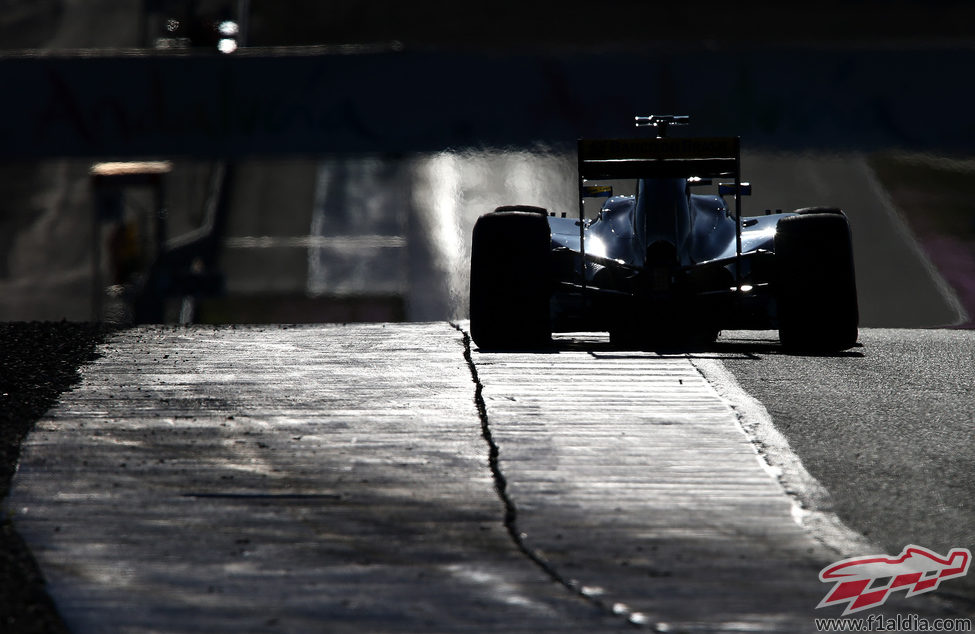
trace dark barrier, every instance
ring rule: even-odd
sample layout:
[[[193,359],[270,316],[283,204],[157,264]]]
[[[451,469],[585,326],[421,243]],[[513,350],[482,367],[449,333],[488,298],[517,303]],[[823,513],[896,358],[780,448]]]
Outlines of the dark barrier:
[[[966,79],[975,65],[975,50],[849,50],[788,48],[775,50],[703,51],[632,54],[521,56],[403,52],[327,53],[319,51],[254,51],[226,56],[147,53],[63,57],[11,56],[0,58],[3,98],[0,107],[0,159],[66,156],[171,156],[224,157],[361,152],[427,151],[453,147],[526,146],[539,142],[568,148],[578,136],[630,136],[634,114],[681,112],[692,115],[691,135],[743,135],[745,146],[788,149],[932,149],[969,153],[975,150],[975,122],[969,112],[975,89]]]

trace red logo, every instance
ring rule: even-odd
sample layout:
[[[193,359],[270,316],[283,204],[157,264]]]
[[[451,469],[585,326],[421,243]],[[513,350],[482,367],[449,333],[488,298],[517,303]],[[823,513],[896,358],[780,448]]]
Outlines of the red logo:
[[[816,608],[847,603],[843,615],[883,605],[892,592],[907,589],[907,598],[936,589],[943,580],[966,576],[971,559],[971,551],[963,548],[952,549],[946,557],[919,546],[909,544],[898,557],[892,557],[884,555],[858,557],[842,560],[824,568],[819,574],[819,580],[825,583],[835,582],[834,586]]]

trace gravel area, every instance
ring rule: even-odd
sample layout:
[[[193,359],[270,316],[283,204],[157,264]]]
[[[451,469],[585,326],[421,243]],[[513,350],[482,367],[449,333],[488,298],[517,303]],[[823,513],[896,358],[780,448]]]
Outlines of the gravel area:
[[[63,322],[0,323],[0,499],[6,499],[17,464],[21,443],[38,420],[56,401],[60,395],[80,380],[77,370],[80,365],[95,358],[95,347],[109,331],[108,327],[96,324]],[[4,511],[0,522],[0,631],[15,633],[59,633],[68,631],[44,588],[44,581],[31,555]]]

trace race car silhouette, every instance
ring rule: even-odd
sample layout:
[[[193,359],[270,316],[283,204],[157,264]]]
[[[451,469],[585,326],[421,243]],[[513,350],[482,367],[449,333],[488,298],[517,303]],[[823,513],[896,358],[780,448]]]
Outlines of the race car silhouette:
[[[713,342],[722,329],[777,329],[784,347],[821,354],[854,347],[858,334],[858,311],[850,227],[846,215],[838,208],[814,207],[754,217],[741,216],[741,197],[751,193],[751,185],[741,182],[739,138],[668,138],[667,127],[686,123],[686,116],[637,117],[637,125],[656,128],[656,137],[625,139],[582,139],[578,141],[579,219],[527,205],[502,206],[478,219],[473,230],[470,291],[470,323],[472,339],[482,349],[528,350],[549,347],[552,332],[608,331],[613,344],[624,347],[683,346]],[[635,184],[635,194],[613,196],[612,180]],[[586,198],[606,198],[595,217],[586,218]],[[691,192],[717,184],[717,194]]]

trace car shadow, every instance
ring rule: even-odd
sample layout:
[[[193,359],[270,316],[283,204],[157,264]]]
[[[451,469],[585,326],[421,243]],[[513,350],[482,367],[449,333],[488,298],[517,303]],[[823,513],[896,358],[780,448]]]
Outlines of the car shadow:
[[[622,346],[612,343],[609,338],[592,335],[574,335],[554,337],[550,348],[537,352],[548,354],[564,352],[587,352],[598,358],[621,358],[642,356],[649,353],[665,356],[691,356],[695,358],[760,360],[765,356],[782,356],[828,358],[864,358],[863,344],[858,342],[853,348],[841,351],[821,352],[798,350],[786,348],[776,339],[758,337],[754,338],[735,336],[731,338],[720,337],[717,341],[704,343],[700,342],[689,343],[673,342],[648,342],[644,345],[636,346]]]

